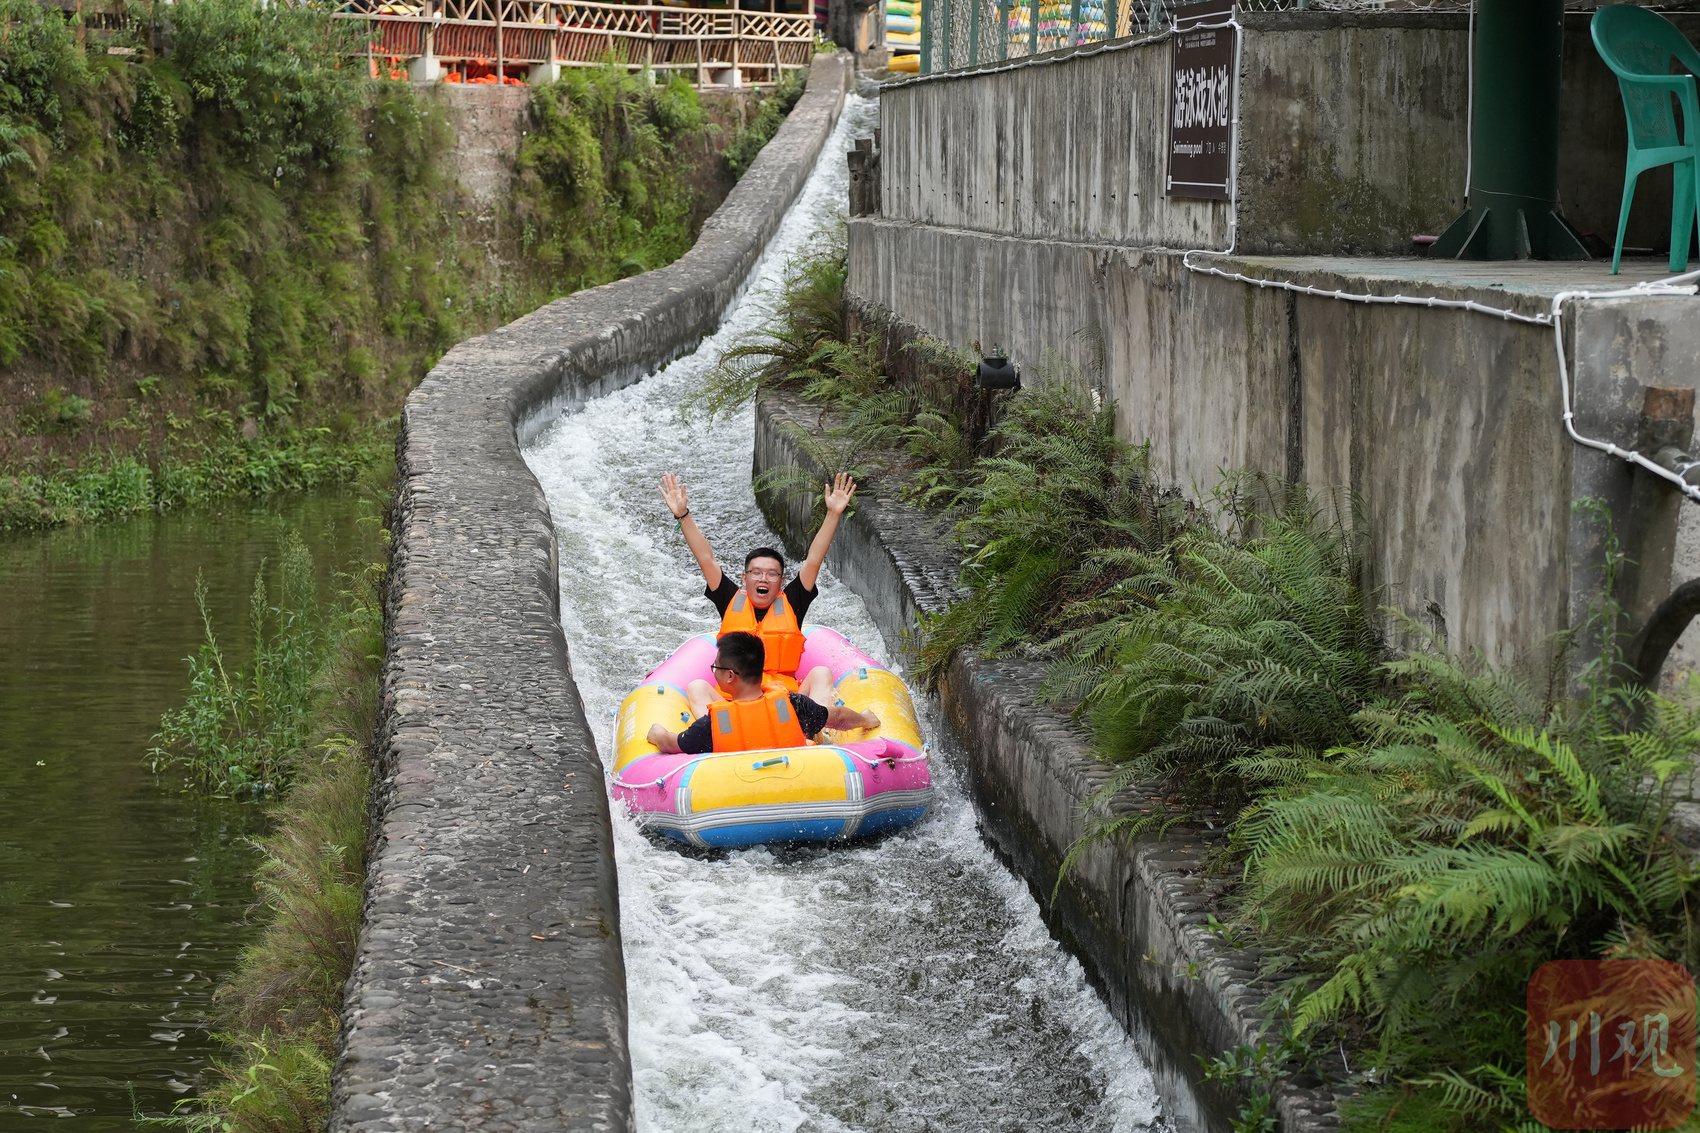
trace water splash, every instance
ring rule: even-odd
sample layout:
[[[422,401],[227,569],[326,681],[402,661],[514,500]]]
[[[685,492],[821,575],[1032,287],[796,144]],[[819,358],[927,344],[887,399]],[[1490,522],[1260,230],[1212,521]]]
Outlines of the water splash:
[[[923,724],[934,738],[936,808],[920,825],[879,842],[845,847],[759,848],[696,857],[648,840],[622,812],[615,817],[638,1122],[645,1132],[711,1131],[1140,1130],[1160,1123],[1151,1078],[1121,1029],[1086,983],[1080,966],[1050,939],[1031,896],[980,841],[950,736],[931,718]],[[724,325],[696,351],[640,382],[573,411],[544,431],[525,455],[549,498],[560,546],[562,619],[579,688],[604,757],[612,750],[612,713],[628,690],[683,638],[719,624],[695,566],[655,489],[662,471],[677,470],[688,485],[691,511],[724,560],[736,567],[747,548],[777,541],[760,516],[749,484],[754,415],[748,410],[713,424],[682,421],[678,409],[729,342],[769,318],[785,262],[837,222],[846,193],[845,149],[876,122],[877,103],[854,96],[809,182]],[[808,620],[834,625],[888,663],[876,628],[858,597],[825,572]]]

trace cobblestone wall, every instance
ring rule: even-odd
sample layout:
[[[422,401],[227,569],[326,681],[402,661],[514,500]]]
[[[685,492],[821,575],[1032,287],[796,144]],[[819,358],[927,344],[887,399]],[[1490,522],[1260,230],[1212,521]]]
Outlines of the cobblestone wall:
[[[851,74],[844,56],[817,60],[808,91],[686,255],[668,267],[563,299],[449,352],[407,400],[398,448],[381,765],[376,776],[374,842],[356,969],[347,990],[330,1128],[335,1133],[438,1129],[501,1131],[622,1130],[633,1127],[625,984],[610,821],[601,764],[578,697],[558,616],[556,545],[546,500],[518,451],[524,434],[560,407],[628,382],[692,347],[721,317],[804,181],[836,121]]]

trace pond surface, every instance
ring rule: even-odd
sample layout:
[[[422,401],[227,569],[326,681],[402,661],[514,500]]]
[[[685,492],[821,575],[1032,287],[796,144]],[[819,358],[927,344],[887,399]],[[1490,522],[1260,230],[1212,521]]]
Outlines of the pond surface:
[[[193,1090],[196,1076],[221,1049],[206,1027],[211,994],[254,932],[247,922],[256,854],[245,840],[265,829],[260,806],[183,794],[177,777],[154,777],[142,760],[162,712],[180,702],[186,683],[186,658],[203,637],[193,592],[198,571],[205,576],[221,644],[238,665],[248,660],[246,613],[255,571],[264,557],[275,563],[285,533],[297,529],[313,551],[324,595],[334,592],[333,573],[376,547],[369,506],[349,494],[301,497],[269,506],[240,501],[193,513],[0,539],[0,889],[0,1131],[44,1127],[64,1132],[135,1129],[134,1113],[160,1115]]]

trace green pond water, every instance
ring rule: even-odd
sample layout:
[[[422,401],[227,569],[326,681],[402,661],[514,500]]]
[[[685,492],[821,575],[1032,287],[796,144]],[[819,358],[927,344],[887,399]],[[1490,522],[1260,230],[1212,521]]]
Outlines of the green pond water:
[[[375,553],[374,529],[355,518],[372,510],[352,494],[298,498],[271,506],[240,505],[0,540],[0,1131],[49,1128],[66,1133],[137,1128],[134,1113],[161,1115],[194,1090],[197,1076],[221,1050],[207,1026],[210,996],[251,937],[252,871],[257,856],[246,840],[266,828],[260,805],[184,794],[179,778],[153,776],[143,759],[161,712],[179,702],[186,683],[186,658],[203,636],[193,594],[198,571],[206,578],[222,646],[245,665],[247,602],[256,569],[294,528],[312,548],[326,598],[334,592],[333,573]]]

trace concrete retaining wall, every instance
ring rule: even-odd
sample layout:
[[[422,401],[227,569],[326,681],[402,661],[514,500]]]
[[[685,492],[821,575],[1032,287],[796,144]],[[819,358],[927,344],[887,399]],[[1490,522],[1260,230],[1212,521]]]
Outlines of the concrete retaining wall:
[[[1468,23],[1464,13],[1287,11],[1239,14],[1243,30],[1237,143],[1239,209],[1237,251],[1256,254],[1410,254],[1413,234],[1439,234],[1462,211],[1466,167]],[[918,78],[886,87],[882,99],[881,214],[887,219],[1041,239],[1119,245],[1224,249],[1230,238],[1227,204],[1164,195],[1171,44],[1163,38],[1052,52],[1021,62]],[[1566,19],[1559,193],[1571,222],[1610,241],[1615,233],[1628,135],[1615,80],[1592,47],[1585,12]],[[1668,232],[1669,175],[1643,177],[1631,217],[1628,245],[1651,246]],[[1700,31],[1700,16],[1673,16],[1690,35]]]
[[[940,689],[940,699],[967,752],[969,781],[984,833],[1029,884],[1052,931],[1081,961],[1151,1065],[1168,1121],[1181,1131],[1229,1129],[1242,1097],[1204,1080],[1199,1060],[1257,1041],[1267,989],[1255,980],[1258,954],[1228,948],[1204,929],[1215,884],[1202,869],[1220,834],[1192,828],[1132,847],[1099,846],[1079,859],[1052,903],[1060,862],[1084,830],[1083,805],[1112,769],[1089,755],[1084,737],[1061,712],[1037,703],[1042,665],[958,655]],[[918,614],[942,612],[954,593],[960,562],[939,519],[898,501],[874,478],[834,542],[827,564],[837,577],[862,596],[894,651],[901,651]],[[814,429],[820,411],[785,394],[767,394],[757,406],[754,475],[774,468],[801,467],[820,477],[786,428]],[[1287,1082],[1277,1093],[1284,1131],[1294,1133],[1335,1128],[1334,1097],[1324,1090]],[[765,515],[797,554],[807,541],[812,503],[804,498],[757,490]],[[1116,799],[1116,811],[1162,808],[1162,799],[1133,788]]]
[[[1177,252],[1028,238],[876,218],[850,221],[848,288],[853,295],[959,347],[1000,344],[1030,372],[1049,349],[1081,367],[1118,406],[1118,432],[1136,443],[1151,440],[1156,471],[1196,495],[1209,491],[1225,469],[1255,469],[1353,493],[1371,532],[1365,578],[1383,603],[1400,607],[1463,650],[1480,649],[1499,663],[1533,657],[1549,636],[1574,624],[1598,592],[1601,531],[1592,516],[1573,511],[1575,501],[1597,497],[1612,505],[1624,539],[1631,480],[1627,465],[1573,444],[1565,435],[1552,330],[1456,310],[1370,306],[1261,288],[1188,270]],[[1626,299],[1589,302],[1571,328],[1578,425],[1590,434],[1632,446],[1644,385],[1694,385],[1700,378],[1700,322],[1691,299]],[[1550,306],[1535,264],[1525,288],[1508,265],[1439,266],[1425,260],[1210,260],[1222,270],[1320,288],[1465,298],[1538,316]],[[1513,282],[1505,287],[1470,282],[1471,271]],[[1102,376],[1090,372],[1101,347]]]
[[[381,754],[367,903],[355,970],[348,986],[330,1126],[332,1131],[630,1129],[632,1114],[624,974],[611,829],[600,761],[582,711],[558,617],[556,545],[546,500],[518,451],[524,432],[567,404],[624,384],[688,349],[716,326],[813,166],[837,118],[852,73],[842,57],[823,57],[788,121],[703,230],[693,250],[668,267],[568,297],[450,351],[407,400],[399,444]]]

